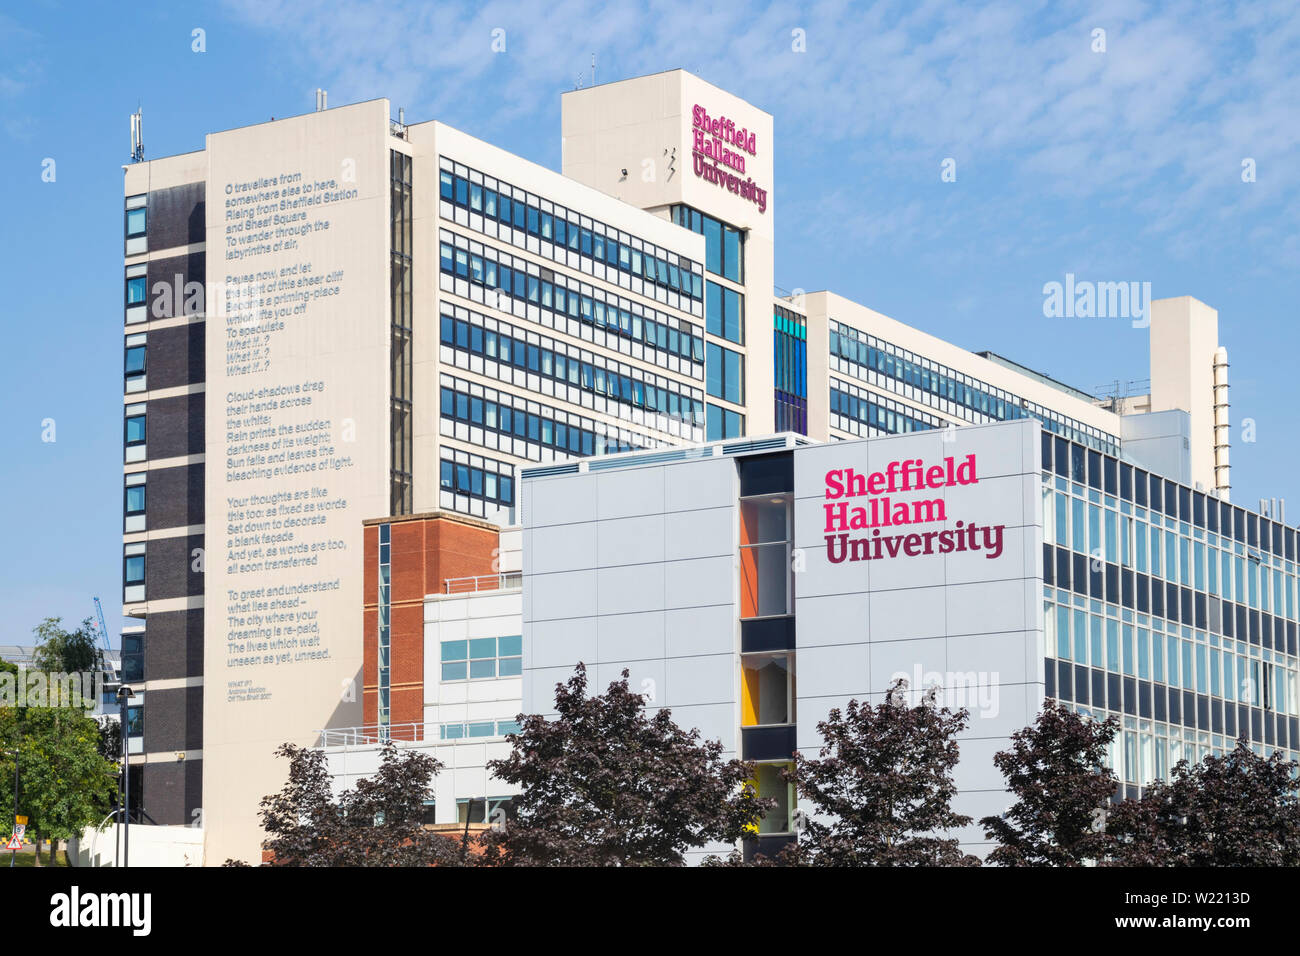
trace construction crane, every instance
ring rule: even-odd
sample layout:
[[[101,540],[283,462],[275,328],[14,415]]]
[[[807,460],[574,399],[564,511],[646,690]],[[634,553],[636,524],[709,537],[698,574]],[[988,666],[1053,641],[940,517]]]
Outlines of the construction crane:
[[[106,671],[111,674],[114,680],[118,680],[117,668],[112,665],[110,657],[111,651],[105,619],[100,599],[97,595],[94,599],[97,614],[99,634],[104,653],[104,666]]]

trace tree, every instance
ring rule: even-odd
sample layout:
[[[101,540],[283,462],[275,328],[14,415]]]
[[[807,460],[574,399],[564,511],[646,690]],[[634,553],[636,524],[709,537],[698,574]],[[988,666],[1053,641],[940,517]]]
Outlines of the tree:
[[[1279,750],[1266,759],[1256,754],[1244,737],[1225,756],[1210,756],[1194,766],[1184,759],[1176,765],[1168,781],[1157,781],[1146,788],[1140,800],[1128,801],[1112,815],[1111,827],[1117,838],[1113,862],[1122,865],[1209,866],[1300,866],[1300,800],[1297,793],[1297,762],[1286,760]]]
[[[57,854],[59,841],[75,837],[88,827],[98,824],[108,812],[117,789],[118,766],[100,753],[100,732],[98,724],[76,707],[0,707],[0,740],[5,750],[18,749],[20,796],[18,811],[29,817],[28,830],[37,843],[36,862],[40,866],[39,840],[51,839],[51,860]],[[0,785],[0,805],[10,820],[14,812],[12,788]],[[13,766],[12,759],[7,760],[6,779],[12,780]]]
[[[950,803],[957,790],[952,775],[960,753],[954,737],[966,727],[969,716],[965,708],[956,712],[937,706],[932,694],[915,707],[908,704],[906,680],[893,683],[885,700],[878,706],[851,700],[844,711],[836,707],[816,726],[824,741],[817,759],[798,754],[791,778],[814,811],[800,839],[800,853],[816,866],[978,865],[978,858],[962,853],[957,840],[940,834],[970,824],[972,818],[953,812]]]
[[[268,837],[263,844],[275,866],[404,866],[457,865],[465,855],[455,841],[423,827],[424,804],[432,791],[432,779],[443,767],[433,756],[413,750],[399,752],[390,740],[381,748],[379,772],[334,799],[324,752],[284,743],[275,753],[289,760],[289,775],[284,789],[261,800],[260,818]]]
[[[1108,802],[1117,789],[1117,778],[1104,764],[1107,748],[1120,727],[1115,717],[1102,721],[1087,718],[1049,699],[1033,725],[1014,733],[1010,750],[1000,752],[993,758],[1016,801],[1005,814],[981,819],[987,837],[1000,845],[987,857],[990,863],[1013,866],[1076,866],[1105,859],[1113,842],[1107,827]]]
[[[97,627],[90,618],[84,619],[78,629],[70,631],[61,627],[61,618],[46,618],[42,623],[32,630],[37,642],[33,658],[33,668],[49,673],[79,674],[84,673],[99,674],[103,669],[103,655],[99,643]]]
[[[566,683],[556,685],[555,705],[558,716],[550,720],[538,715],[520,716],[521,730],[510,737],[511,755],[489,762],[488,769],[497,779],[522,788],[513,803],[514,819],[484,835],[486,862],[507,865],[616,866],[683,865],[685,851],[715,842],[735,843],[756,824],[772,801],[760,800],[748,782],[754,767],[739,760],[724,760],[720,741],[701,741],[698,729],[682,730],[665,707],[648,716],[644,697],[629,691],[627,670],[600,695],[588,697],[586,668],[580,663]]]

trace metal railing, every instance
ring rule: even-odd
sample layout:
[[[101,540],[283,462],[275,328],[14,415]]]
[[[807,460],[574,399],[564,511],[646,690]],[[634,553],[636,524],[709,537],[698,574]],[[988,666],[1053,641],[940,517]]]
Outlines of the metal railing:
[[[317,747],[352,746],[375,746],[389,741],[400,742],[422,742],[428,739],[436,739],[438,725],[419,722],[407,722],[387,725],[372,724],[343,728],[324,729],[319,732]],[[432,736],[427,732],[432,728]]]
[[[342,728],[331,728],[318,731],[317,748],[341,747],[345,749],[377,747],[390,741],[399,744],[408,743],[455,744],[477,744],[503,740],[507,733],[518,731],[515,725],[503,731],[502,724],[514,724],[513,719],[494,718],[481,721],[457,721],[438,723],[409,722],[386,725],[372,724]],[[490,734],[472,735],[465,730],[471,725],[489,725],[494,731]],[[461,728],[460,732],[452,735],[445,734],[448,728]]]
[[[522,585],[522,572],[504,572],[495,574],[445,579],[444,584],[444,594],[459,594],[511,589],[519,589]]]

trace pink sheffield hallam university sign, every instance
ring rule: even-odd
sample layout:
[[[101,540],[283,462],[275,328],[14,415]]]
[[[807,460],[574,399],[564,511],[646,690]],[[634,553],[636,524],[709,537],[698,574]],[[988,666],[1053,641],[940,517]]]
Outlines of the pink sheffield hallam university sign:
[[[738,195],[756,204],[760,213],[766,212],[768,192],[746,176],[746,157],[756,157],[757,143],[756,133],[743,128],[737,128],[733,121],[725,117],[711,117],[703,106],[696,104],[692,112],[692,136],[693,169],[696,176]]]
[[[947,523],[946,501],[943,497],[897,499],[897,494],[977,484],[976,456],[972,453],[959,463],[951,456],[926,468],[923,459],[892,460],[884,470],[865,475],[850,469],[830,470],[825,476],[825,541],[828,560],[832,563],[959,552],[982,551],[989,560],[1002,555],[1005,524],[981,526],[958,519],[952,529],[912,531],[912,527]],[[849,498],[866,498],[863,505],[849,505]],[[850,531],[871,532],[853,537]]]

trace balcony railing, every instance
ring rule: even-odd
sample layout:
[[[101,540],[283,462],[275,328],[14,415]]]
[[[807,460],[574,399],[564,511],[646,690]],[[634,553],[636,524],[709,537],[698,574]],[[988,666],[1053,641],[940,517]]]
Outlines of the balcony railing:
[[[505,572],[494,574],[446,579],[444,583],[444,594],[460,594],[512,589],[519,589],[522,585],[522,572]]]
[[[377,747],[390,741],[395,743],[464,744],[478,744],[502,741],[508,733],[517,732],[518,728],[513,719],[494,718],[485,720],[439,723],[409,722],[386,725],[373,724],[342,728],[323,729],[319,731],[316,746],[320,748],[336,747],[365,749]],[[475,728],[487,728],[492,733],[476,733]]]
[[[317,746],[322,747],[348,746],[365,747],[376,746],[391,740],[397,742],[420,742],[437,739],[439,725],[420,722],[410,722],[385,725],[373,724],[342,728],[325,729],[320,731]]]

